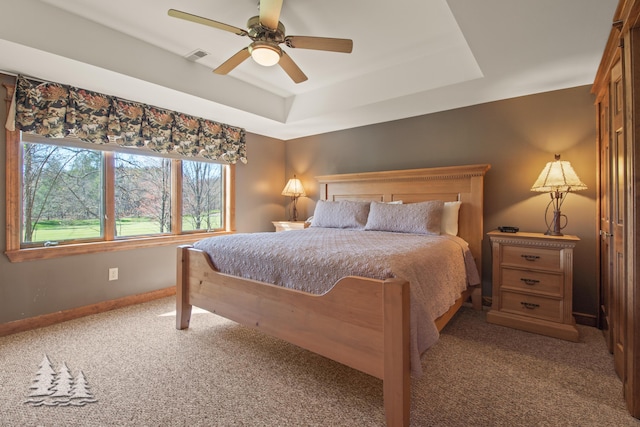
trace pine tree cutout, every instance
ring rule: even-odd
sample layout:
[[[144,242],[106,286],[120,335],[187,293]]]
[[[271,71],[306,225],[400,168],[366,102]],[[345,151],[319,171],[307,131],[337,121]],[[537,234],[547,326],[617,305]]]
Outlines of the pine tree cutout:
[[[54,382],[53,388],[54,392],[51,396],[53,399],[49,402],[45,402],[45,404],[54,404],[58,406],[63,406],[69,403],[73,382],[73,378],[69,369],[64,361],[60,366],[56,380]]]
[[[53,369],[53,365],[49,357],[45,354],[30,388],[31,391],[24,403],[34,406],[66,406],[70,405],[79,406],[83,406],[87,403],[97,402],[90,390],[87,379],[81,370],[74,380],[70,370],[65,362],[61,363],[58,372]]]
[[[37,372],[30,388],[31,391],[28,396],[29,398],[23,403],[30,403],[35,406],[39,406],[44,402],[45,398],[53,393],[52,389],[56,375],[51,362],[47,355],[45,354],[40,364]]]
[[[90,392],[88,383],[82,371],[79,371],[71,391],[72,392],[71,399],[71,404],[75,406],[83,406],[87,403],[92,403],[98,401],[94,397],[92,393]]]

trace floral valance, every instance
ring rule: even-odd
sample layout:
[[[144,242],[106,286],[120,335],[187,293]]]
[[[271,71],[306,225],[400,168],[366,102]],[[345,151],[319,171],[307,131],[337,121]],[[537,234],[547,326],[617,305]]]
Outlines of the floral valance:
[[[116,144],[123,147],[132,147],[151,150],[160,153],[222,161],[233,164],[239,161],[247,163],[246,153],[245,130],[197,117],[74,87],[52,82],[41,82],[19,76],[14,97],[15,109],[15,129],[52,138],[76,138],[86,142],[98,144]]]

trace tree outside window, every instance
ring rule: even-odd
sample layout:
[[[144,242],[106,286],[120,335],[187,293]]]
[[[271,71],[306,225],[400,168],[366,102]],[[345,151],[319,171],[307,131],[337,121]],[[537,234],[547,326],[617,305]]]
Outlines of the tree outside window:
[[[22,238],[24,243],[94,238],[100,238],[102,234],[102,160],[98,151],[33,143],[23,143],[22,199],[23,203],[23,229]]]
[[[183,197],[182,226],[183,230],[216,230],[222,228],[224,223],[223,212],[223,198],[224,194],[222,166],[217,164],[193,161],[183,161]]]
[[[96,150],[34,142],[21,142],[22,173],[21,177],[22,199],[21,244],[26,246],[55,245],[70,243],[171,234],[173,220],[178,220],[184,232],[224,230],[225,195],[224,176],[225,166],[209,162],[191,161],[177,161],[159,157],[118,152],[113,154],[113,168],[106,167],[106,152]],[[181,165],[182,174],[177,183],[182,187],[182,200],[176,200],[176,189],[172,188],[172,168]],[[172,203],[179,203],[181,218],[172,219]],[[105,213],[109,202],[113,203],[116,218],[109,218]],[[105,236],[106,224],[112,220],[113,236]],[[107,194],[113,194],[113,201],[106,200]],[[113,173],[113,179],[105,179],[107,173]],[[106,190],[111,181],[112,191]]]

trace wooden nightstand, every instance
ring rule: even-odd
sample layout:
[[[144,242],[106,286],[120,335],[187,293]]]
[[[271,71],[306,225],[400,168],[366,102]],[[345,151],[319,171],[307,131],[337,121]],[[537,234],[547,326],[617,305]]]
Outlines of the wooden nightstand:
[[[573,264],[573,248],[580,239],[575,236],[551,236],[538,233],[504,233],[497,231],[488,232],[492,246],[493,295],[491,309],[487,315],[488,322],[572,341],[579,341],[579,335],[572,312]]]
[[[298,230],[306,228],[310,225],[304,221],[272,221],[276,232],[285,231]]]

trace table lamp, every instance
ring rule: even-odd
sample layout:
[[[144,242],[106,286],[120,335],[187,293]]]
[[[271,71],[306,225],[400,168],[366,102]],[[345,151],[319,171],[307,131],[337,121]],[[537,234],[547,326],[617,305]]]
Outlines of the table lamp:
[[[565,228],[568,222],[566,215],[561,214],[560,209],[568,193],[573,191],[586,190],[587,186],[583,183],[577,175],[569,162],[560,160],[560,155],[556,153],[554,162],[548,162],[531,189],[531,191],[542,192],[549,192],[551,199],[545,211],[545,220],[547,227],[546,235],[563,236],[561,230]],[[548,209],[553,205],[553,219],[551,225],[547,220]],[[561,218],[564,217],[564,225],[561,225]]]
[[[297,221],[297,201],[298,197],[303,196],[307,196],[300,180],[295,176],[289,180],[283,190],[281,194],[285,196],[291,197],[293,205],[292,213],[289,219],[291,221]]]

